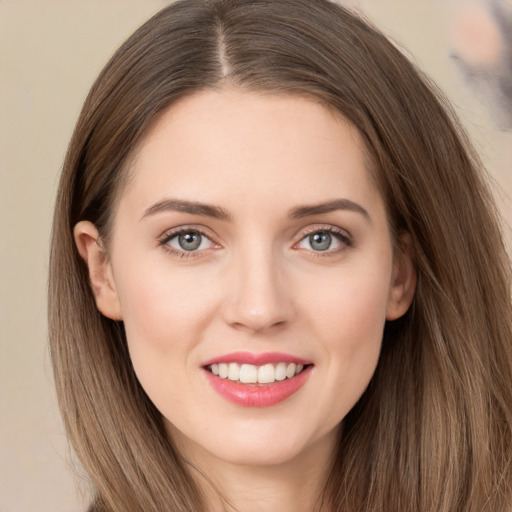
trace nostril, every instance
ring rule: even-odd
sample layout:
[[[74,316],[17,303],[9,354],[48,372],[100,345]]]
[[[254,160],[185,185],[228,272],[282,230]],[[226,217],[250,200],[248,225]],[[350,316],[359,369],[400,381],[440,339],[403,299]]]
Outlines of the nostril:
[[[242,269],[236,264],[232,267],[233,271],[231,278],[232,287],[227,288],[228,294],[223,305],[223,313],[224,321],[235,329],[254,332],[264,331],[268,329],[281,329],[287,325],[293,317],[294,311],[291,297],[288,291],[290,287],[284,284],[282,274],[277,273],[276,263],[272,257],[267,257],[264,261],[263,256],[257,258],[250,254],[243,260]]]

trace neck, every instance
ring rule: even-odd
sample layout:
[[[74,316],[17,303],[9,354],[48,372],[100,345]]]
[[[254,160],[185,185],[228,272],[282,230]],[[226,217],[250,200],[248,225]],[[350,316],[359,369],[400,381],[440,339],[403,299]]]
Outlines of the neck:
[[[203,454],[200,459],[192,460],[187,457],[192,467],[192,474],[203,493],[209,512],[273,512],[277,510],[281,512],[327,512],[326,504],[322,504],[323,491],[332,463],[332,456],[335,450],[336,435],[334,431],[327,439],[322,439],[292,460],[272,465],[247,465],[235,464]]]

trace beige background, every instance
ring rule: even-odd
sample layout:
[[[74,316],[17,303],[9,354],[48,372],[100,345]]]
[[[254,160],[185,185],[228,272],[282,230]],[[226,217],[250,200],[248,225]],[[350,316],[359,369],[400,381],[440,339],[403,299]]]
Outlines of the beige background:
[[[46,272],[52,205],[63,156],[82,102],[94,78],[113,51],[140,23],[165,4],[163,0],[116,1],[112,0],[0,0],[0,512],[76,512],[84,510],[87,499],[87,485],[71,475],[66,443],[55,402],[46,345]],[[484,108],[461,86],[449,57],[449,34],[452,17],[466,0],[351,0],[397,41],[408,49],[416,62],[432,76],[448,94],[501,188],[498,194],[503,211],[511,219],[508,193],[512,188],[506,171],[512,166],[512,135],[496,132]]]

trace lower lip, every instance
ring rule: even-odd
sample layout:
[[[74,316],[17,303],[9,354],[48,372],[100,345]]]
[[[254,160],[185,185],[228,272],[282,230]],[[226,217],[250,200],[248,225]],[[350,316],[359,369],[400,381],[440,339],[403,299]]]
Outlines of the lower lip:
[[[268,407],[279,403],[285,400],[297,392],[305,383],[310,373],[312,365],[307,367],[299,374],[294,377],[268,384],[244,384],[224,379],[214,375],[207,370],[204,370],[209,383],[216,392],[231,402],[246,407]]]

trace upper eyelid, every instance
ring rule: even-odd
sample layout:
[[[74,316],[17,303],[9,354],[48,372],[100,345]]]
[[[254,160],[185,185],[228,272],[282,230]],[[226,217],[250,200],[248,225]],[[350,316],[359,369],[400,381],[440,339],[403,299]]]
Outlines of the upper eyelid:
[[[204,226],[198,225],[183,225],[172,228],[170,228],[162,232],[157,238],[160,243],[167,241],[175,236],[185,232],[197,232],[211,240],[212,242],[217,243],[215,235],[213,235],[209,229]]]
[[[354,241],[352,235],[347,230],[331,225],[319,225],[315,226],[312,226],[301,231],[296,240],[293,244],[292,249],[305,251],[316,257],[331,257],[343,253],[348,249],[354,247]],[[311,249],[303,248],[299,248],[298,245],[302,243],[307,237],[318,232],[326,232],[337,238],[342,247],[340,247],[323,251],[315,251]]]
[[[314,233],[323,231],[335,234],[343,237],[348,239],[352,239],[351,233],[345,229],[336,226],[325,224],[320,224],[311,226],[301,229],[296,235],[299,241],[308,236]]]
[[[194,259],[203,256],[211,250],[217,249],[222,247],[213,237],[205,232],[206,230],[200,228],[187,225],[177,227],[165,230],[157,240],[158,246],[165,251],[177,257],[187,259]],[[195,250],[187,251],[183,249],[172,246],[169,242],[181,234],[188,232],[196,232],[210,241],[212,245],[218,247],[210,247],[199,250]]]
[[[293,237],[293,245],[295,245],[308,236],[316,232],[328,232],[352,243],[352,236],[350,232],[343,228],[329,224],[323,224],[319,223],[300,229]],[[218,245],[223,245],[219,242],[218,238],[210,229],[203,225],[193,224],[184,224],[164,231],[157,238],[158,242],[162,244],[168,241],[181,233],[189,231],[195,231],[206,237],[212,242]]]

